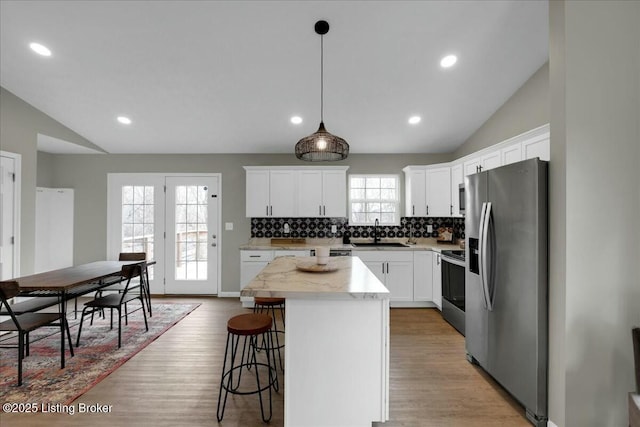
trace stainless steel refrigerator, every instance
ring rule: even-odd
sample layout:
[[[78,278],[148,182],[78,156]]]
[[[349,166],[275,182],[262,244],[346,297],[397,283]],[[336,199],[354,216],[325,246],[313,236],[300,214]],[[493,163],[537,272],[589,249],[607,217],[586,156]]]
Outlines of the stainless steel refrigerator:
[[[548,289],[547,162],[535,158],[468,176],[465,180],[466,217],[465,221],[466,267],[465,279],[466,307],[466,347],[468,360],[477,363],[525,407],[527,418],[536,426],[546,426],[547,417],[548,325]]]

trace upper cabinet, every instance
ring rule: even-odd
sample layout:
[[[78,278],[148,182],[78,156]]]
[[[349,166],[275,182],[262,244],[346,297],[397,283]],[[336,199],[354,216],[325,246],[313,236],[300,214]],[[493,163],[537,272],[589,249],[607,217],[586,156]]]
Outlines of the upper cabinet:
[[[298,185],[299,187],[297,204],[298,208],[298,216],[303,217],[346,217],[346,167],[339,170],[320,170],[312,169],[298,170]]]
[[[322,168],[290,167],[277,166],[271,167],[246,166],[246,217],[346,217],[346,171],[348,167],[326,167]]]
[[[451,215],[452,211],[450,188],[451,188],[451,173],[449,167],[423,167],[409,166],[404,169],[405,175],[405,216],[413,216],[417,217],[426,216],[433,216],[438,217]],[[441,191],[447,188],[446,192]]]
[[[295,215],[295,171],[287,170],[247,169],[246,176],[246,217],[290,217]]]
[[[460,216],[459,203],[459,186],[463,184],[466,176],[523,160],[538,157],[542,160],[550,161],[550,138],[549,125],[545,125],[446,164],[408,166],[403,169],[405,173],[405,216],[423,217],[428,216],[443,217]]]

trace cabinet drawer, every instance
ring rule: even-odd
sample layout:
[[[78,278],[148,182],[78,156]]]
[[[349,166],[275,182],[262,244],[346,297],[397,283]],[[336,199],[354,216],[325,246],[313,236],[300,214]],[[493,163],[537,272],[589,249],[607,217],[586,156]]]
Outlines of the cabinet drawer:
[[[269,262],[273,260],[273,251],[267,250],[242,250],[241,253],[241,262]]]

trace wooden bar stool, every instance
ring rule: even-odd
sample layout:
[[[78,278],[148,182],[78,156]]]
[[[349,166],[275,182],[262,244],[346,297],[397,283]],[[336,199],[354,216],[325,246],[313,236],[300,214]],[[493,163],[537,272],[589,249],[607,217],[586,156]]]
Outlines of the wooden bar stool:
[[[222,421],[227,399],[229,393],[241,395],[258,394],[263,422],[269,422],[272,415],[272,388],[279,391],[275,359],[272,365],[272,355],[275,356],[270,331],[272,324],[272,319],[268,314],[255,313],[236,315],[227,321],[227,338],[217,406],[217,418],[218,422]],[[254,370],[256,379],[255,388],[244,390],[245,386],[241,387],[242,372],[246,369],[247,371]],[[266,363],[258,361],[255,343],[260,336],[265,344]],[[262,392],[267,390],[269,394],[269,413],[265,415]],[[260,370],[268,372],[268,381],[260,381]],[[237,361],[240,339],[244,338],[242,353]]]
[[[273,334],[272,341],[275,345],[273,349],[277,350],[280,368],[284,373],[284,368],[281,353],[281,349],[284,348],[284,337],[279,337],[285,333],[285,298],[254,297],[254,305],[253,312],[270,314],[273,320],[273,326],[271,332]],[[276,309],[280,310],[282,326],[279,329],[276,313]],[[257,347],[260,350],[266,349],[267,346],[263,343]]]

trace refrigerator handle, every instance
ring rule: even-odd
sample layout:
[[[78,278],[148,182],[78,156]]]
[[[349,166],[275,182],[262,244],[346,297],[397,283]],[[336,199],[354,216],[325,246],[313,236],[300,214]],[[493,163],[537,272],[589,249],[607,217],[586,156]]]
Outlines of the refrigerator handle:
[[[482,278],[483,290],[488,311],[492,311],[493,303],[489,287],[490,286],[489,279],[490,278],[488,261],[489,239],[489,227],[491,219],[491,211],[492,207],[491,202],[487,202],[486,205],[484,217],[484,222],[482,228],[481,258],[482,272],[481,274]]]
[[[487,303],[486,296],[484,279],[485,275],[484,270],[484,254],[483,250],[484,246],[484,237],[485,235],[484,230],[486,211],[486,206],[487,204],[483,202],[482,204],[481,211],[479,227],[478,257],[478,271],[480,278],[480,283],[482,290],[482,297],[483,307],[487,310]]]

